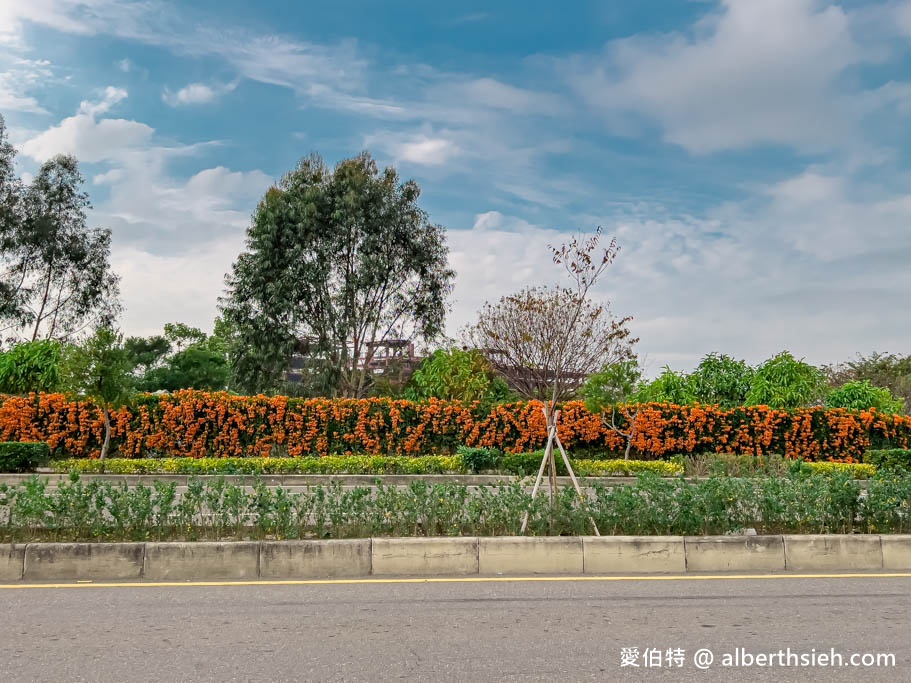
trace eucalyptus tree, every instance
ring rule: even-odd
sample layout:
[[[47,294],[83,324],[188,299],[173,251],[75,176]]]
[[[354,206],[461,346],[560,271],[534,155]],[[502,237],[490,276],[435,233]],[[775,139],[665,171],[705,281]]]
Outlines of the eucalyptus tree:
[[[311,391],[353,397],[365,396],[371,379],[368,367],[383,342],[393,339],[432,339],[441,334],[454,273],[448,266],[444,229],[430,222],[427,214],[418,204],[421,188],[413,181],[402,182],[392,166],[381,171],[372,157],[365,152],[330,169],[317,154],[307,157],[264,194],[247,231],[247,249],[239,256],[226,280],[228,290],[221,302],[222,317],[231,330],[231,361],[237,386],[248,391],[274,390],[280,387],[293,355],[305,356]]]
[[[26,185],[16,178],[12,166],[15,153],[0,122],[0,329],[12,340],[54,339],[65,341],[98,324],[110,324],[119,312],[119,282],[110,265],[111,234],[109,230],[87,227],[87,211],[90,207],[88,196],[82,189],[84,181],[74,156],[56,156],[43,163],[33,181]]]

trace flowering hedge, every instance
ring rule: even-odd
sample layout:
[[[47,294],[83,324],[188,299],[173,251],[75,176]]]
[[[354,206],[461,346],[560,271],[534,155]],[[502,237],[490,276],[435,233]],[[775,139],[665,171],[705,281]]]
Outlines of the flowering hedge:
[[[114,412],[112,447],[119,457],[179,456],[206,457],[292,456],[361,453],[393,455],[450,454],[460,445],[496,447],[511,453],[542,448],[547,435],[540,403],[503,404],[484,411],[479,405],[431,400],[425,403],[385,399],[300,399],[184,391],[165,396],[141,395],[127,408]],[[793,411],[773,410],[763,406],[726,409],[712,407],[647,404],[639,407],[631,457],[650,460],[678,453],[708,452],[775,454],[808,460],[859,461],[866,449],[911,448],[911,416],[816,408]],[[99,410],[90,402],[70,400],[58,393],[26,396],[5,396],[0,407],[0,441],[46,441],[56,455],[98,457],[104,427]],[[607,428],[599,416],[588,413],[580,402],[564,404],[559,427],[560,440],[570,449],[607,456],[622,454],[626,438]],[[626,433],[628,426],[618,415],[617,426]]]

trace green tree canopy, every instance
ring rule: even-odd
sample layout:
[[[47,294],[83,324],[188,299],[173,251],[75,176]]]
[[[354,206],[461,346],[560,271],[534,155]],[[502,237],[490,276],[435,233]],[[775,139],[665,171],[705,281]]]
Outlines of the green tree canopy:
[[[225,342],[219,335],[209,336],[201,330],[181,323],[167,323],[165,327],[165,334],[148,337],[132,337],[127,339],[124,346],[130,360],[137,389],[141,391],[175,391],[180,389],[223,390],[227,388],[230,371]]]
[[[633,401],[639,403],[655,402],[682,405],[692,404],[697,400],[688,377],[685,373],[674,371],[665,365],[660,375],[655,380],[641,385],[633,397]]]
[[[62,371],[64,348],[61,343],[53,340],[37,340],[17,344],[4,353],[0,354],[0,393],[25,395],[30,393],[53,392],[62,389],[63,375]]]
[[[588,410],[598,413],[603,411],[616,404],[628,402],[632,400],[642,380],[642,371],[636,357],[609,364],[600,371],[590,376],[580,391],[580,396],[585,403]]]
[[[494,371],[489,361],[479,350],[461,348],[438,349],[422,362],[411,378],[406,394],[411,400],[420,400],[430,398],[468,402],[478,401],[489,402],[504,400],[510,396],[508,386]]]
[[[443,227],[432,224],[418,204],[420,189],[414,181],[401,182],[394,167],[380,171],[372,157],[366,152],[329,169],[317,154],[306,158],[262,198],[247,232],[247,249],[237,259],[227,279],[228,291],[221,305],[223,318],[233,331],[232,365],[239,388],[252,392],[279,389],[295,353],[306,358],[306,374],[334,395],[363,396],[370,383],[365,367],[375,354],[377,342],[390,339],[434,338],[441,333],[454,272],[449,268]]]
[[[902,399],[893,397],[890,389],[873,386],[868,379],[861,381],[849,381],[842,386],[829,392],[826,398],[826,406],[833,408],[844,408],[852,410],[866,410],[873,408],[883,413],[898,414],[903,413],[904,403]]]
[[[795,358],[789,352],[785,351],[761,364],[755,371],[746,400],[746,405],[766,405],[773,408],[790,409],[810,406],[820,402],[825,394],[825,381],[823,372],[818,368]]]
[[[826,367],[825,370],[829,384],[834,389],[853,381],[869,381],[872,386],[888,389],[895,398],[904,400],[904,410],[911,410],[911,355],[903,356],[895,354],[875,352],[868,356],[858,354],[856,358],[841,364]]]
[[[102,461],[106,458],[110,445],[111,428],[110,411],[123,405],[128,401],[133,391],[131,372],[132,365],[128,354],[123,345],[122,335],[109,326],[103,326],[96,329],[95,333],[81,344],[73,348],[67,359],[66,384],[70,391],[78,396],[92,399],[101,408],[105,427],[105,434],[101,454]]]
[[[156,335],[148,337],[130,337],[126,339],[124,346],[134,368],[141,375],[145,375],[154,368],[159,366],[171,351],[171,343],[164,336]]]
[[[689,392],[697,402],[707,405],[719,405],[724,408],[729,408],[744,405],[752,383],[754,371],[746,362],[721,353],[712,353],[705,356],[694,371],[687,378]]]

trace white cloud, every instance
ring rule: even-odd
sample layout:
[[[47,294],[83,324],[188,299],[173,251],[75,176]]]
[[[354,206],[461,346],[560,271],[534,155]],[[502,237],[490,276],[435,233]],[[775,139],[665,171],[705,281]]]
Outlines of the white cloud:
[[[39,113],[44,111],[35,98],[31,96],[25,96],[21,95],[14,74],[10,72],[2,72],[0,75],[0,111],[17,111]]]
[[[448,89],[450,93],[448,98],[455,102],[460,102],[527,115],[554,115],[564,112],[565,108],[560,98],[552,94],[537,92],[516,87],[491,78],[481,78],[459,83],[449,83],[439,86],[439,90]]]
[[[223,279],[243,247],[243,234],[235,234],[221,240],[207,244],[206,248],[165,255],[153,254],[141,249],[120,245],[115,239],[112,256],[112,267],[121,276],[120,288],[125,307],[121,322],[122,328],[130,335],[143,335],[160,334],[165,323],[179,321],[210,331],[217,312],[216,301],[224,288]]]
[[[165,89],[162,96],[163,101],[171,106],[193,105],[210,103],[235,89],[238,83],[234,82],[226,84],[210,86],[202,83],[191,83],[175,92]]]
[[[15,56],[15,52],[11,52],[6,55],[0,55],[0,112],[16,111],[30,113],[46,113],[34,96],[28,93],[37,89],[51,80],[53,76],[53,72],[50,62],[46,60],[33,60]]]
[[[117,104],[128,97],[128,93],[125,89],[108,86],[103,92],[101,100],[97,101],[81,101],[79,108],[78,113],[93,117],[99,114],[107,113]]]
[[[847,68],[871,58],[852,36],[849,16],[840,7],[815,0],[723,0],[719,11],[700,21],[688,34],[676,33],[619,40],[608,44],[605,57],[597,64],[575,62],[568,70],[579,94],[616,121],[625,114],[641,115],[660,126],[666,140],[698,153],[747,148],[762,143],[781,144],[807,151],[828,149],[850,139],[854,124],[846,94],[839,89],[839,79]]]
[[[377,149],[387,154],[397,163],[408,163],[428,167],[440,166],[449,163],[455,158],[463,154],[463,150],[453,139],[450,131],[433,131],[428,127],[422,127],[421,131],[382,131],[366,136],[364,142],[367,148]]]
[[[117,182],[122,179],[124,174],[122,169],[116,168],[94,176],[92,180],[93,184],[98,185],[109,185]]]
[[[82,101],[76,115],[64,119],[57,125],[46,130],[22,143],[20,149],[23,154],[41,163],[56,154],[73,154],[83,163],[120,160],[125,150],[138,149],[148,144],[154,131],[148,125],[131,120],[105,118],[97,121],[98,116],[107,112],[128,95],[124,89],[108,87],[99,101]]]
[[[94,35],[111,27],[118,27],[121,33],[132,32],[141,22],[141,18],[147,14],[155,15],[158,3],[148,0],[142,3],[124,3],[119,0],[8,0],[0,4],[0,42],[15,46],[22,46],[23,23],[35,23],[61,32],[80,35]]]
[[[523,219],[512,216],[506,216],[498,211],[489,211],[475,215],[475,220],[472,229],[476,231],[495,230],[506,230],[510,231],[523,230],[527,230],[535,227],[530,223]]]
[[[242,234],[256,201],[271,183],[271,178],[259,171],[235,172],[221,166],[202,169],[187,179],[179,179],[171,175],[168,166],[173,159],[197,155],[212,143],[165,146],[155,143],[155,130],[144,123],[132,120],[104,118],[103,113],[125,96],[124,92],[109,88],[100,100],[82,102],[79,113],[42,132],[35,134],[19,146],[24,155],[40,162],[56,154],[73,154],[83,163],[106,165],[108,169],[93,175],[93,184],[110,188],[108,198],[96,207],[93,219],[112,228],[116,244],[160,255],[172,254],[186,249]]]
[[[403,142],[395,149],[394,154],[398,160],[424,165],[439,165],[445,163],[453,156],[459,153],[458,149],[451,141],[441,138],[420,138],[412,141]]]

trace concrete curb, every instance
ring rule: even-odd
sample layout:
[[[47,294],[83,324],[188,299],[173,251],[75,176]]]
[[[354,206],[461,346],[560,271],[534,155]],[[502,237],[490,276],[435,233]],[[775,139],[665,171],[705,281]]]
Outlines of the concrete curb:
[[[621,536],[593,537],[465,537],[239,542],[117,543],[52,543],[0,544],[0,582],[103,581],[137,580],[156,581],[289,580],[376,576],[449,576],[559,574],[568,575],[629,574],[678,574],[688,572],[742,572],[911,570],[911,535],[788,535],[703,537]]]

